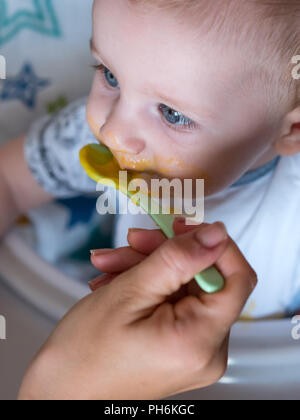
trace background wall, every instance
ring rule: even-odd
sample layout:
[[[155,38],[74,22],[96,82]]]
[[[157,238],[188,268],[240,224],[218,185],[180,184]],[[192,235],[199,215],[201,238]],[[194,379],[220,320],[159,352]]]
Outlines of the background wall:
[[[0,0],[0,55],[5,56],[7,69],[7,77],[6,81],[0,80],[0,143],[27,132],[30,123],[39,116],[53,112],[75,99],[89,93],[93,72],[90,66],[93,62],[89,49],[89,41],[91,34],[91,14],[92,0]]]
[[[0,80],[0,143],[26,133],[32,122],[40,116],[57,111],[72,101],[89,93],[93,72],[90,66],[93,62],[89,48],[89,40],[91,36],[91,14],[92,0],[0,0],[0,56],[4,56],[6,61],[6,80]],[[0,315],[5,316],[7,323],[7,341],[0,340],[0,400],[15,399],[24,373],[29,362],[53,329],[57,320],[51,320],[35,309],[33,305],[20,297],[13,289],[5,285],[0,272]],[[53,218],[57,217],[54,210]]]

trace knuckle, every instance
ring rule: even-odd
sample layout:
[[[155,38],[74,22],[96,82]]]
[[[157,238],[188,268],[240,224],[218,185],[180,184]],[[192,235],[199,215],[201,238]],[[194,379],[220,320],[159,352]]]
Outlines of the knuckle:
[[[226,347],[224,350],[216,346],[216,343],[207,343],[206,345],[200,344],[198,340],[195,341],[189,334],[187,336],[185,329],[185,324],[183,323],[177,331],[179,333],[180,341],[180,346],[177,345],[177,350],[183,355],[180,359],[179,369],[186,373],[194,385],[197,388],[214,384],[224,376],[227,370],[228,362],[228,351]]]
[[[115,292],[115,288],[110,288],[109,290],[112,295],[111,299],[111,305],[118,309],[123,308],[130,308],[132,304],[133,298],[134,297],[136,297],[139,292],[139,291],[134,282],[126,282],[126,286],[122,278],[122,274],[118,280],[118,293]]]
[[[203,386],[203,377],[205,377],[205,386],[209,386],[214,384],[218,382],[222,378],[223,378],[227,370],[228,364],[227,358],[218,356],[219,357],[213,357],[206,354],[205,360],[202,355],[202,359],[198,365],[197,374],[198,386]]]
[[[173,277],[181,278],[186,272],[187,267],[186,266],[186,262],[188,258],[187,252],[184,252],[181,246],[180,246],[178,241],[171,239],[159,248],[160,256],[162,260],[164,265]],[[182,254],[186,254],[183,256]]]
[[[210,373],[209,380],[209,385],[211,385],[218,382],[219,380],[223,378],[226,373],[228,365],[226,361],[221,361],[221,360],[213,366]]]

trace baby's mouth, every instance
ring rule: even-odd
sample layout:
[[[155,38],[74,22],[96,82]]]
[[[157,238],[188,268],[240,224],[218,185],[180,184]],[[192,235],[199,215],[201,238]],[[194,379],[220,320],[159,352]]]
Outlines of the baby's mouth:
[[[119,165],[122,170],[126,170],[136,172],[152,171],[154,166],[154,162],[150,159],[142,158],[138,158],[131,156],[125,155],[121,155],[118,153],[114,153],[112,152],[114,155]]]
[[[162,178],[158,173],[153,170],[147,170],[141,171],[143,170],[137,170],[129,168],[122,168],[123,171],[128,171],[132,180],[140,180],[138,179],[145,181],[149,190],[151,189],[151,182],[154,180],[161,180]]]
[[[146,180],[155,179],[160,179],[159,171],[154,169],[156,167],[155,163],[152,159],[140,158],[137,159],[136,157],[125,155],[111,150],[111,151],[115,158],[119,166],[121,171],[128,171],[133,177],[142,178]]]

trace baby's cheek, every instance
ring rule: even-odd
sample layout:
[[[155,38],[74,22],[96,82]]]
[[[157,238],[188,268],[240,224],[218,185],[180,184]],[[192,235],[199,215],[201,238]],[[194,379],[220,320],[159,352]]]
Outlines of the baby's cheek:
[[[206,168],[202,168],[177,158],[164,158],[160,157],[158,167],[156,172],[160,174],[161,178],[166,178],[170,180],[178,180],[181,182],[182,190],[187,198],[202,198],[197,196],[201,193],[202,195],[202,182],[198,181],[204,181],[204,193],[206,189],[210,190],[213,183],[213,177]]]
[[[87,121],[90,128],[95,137],[100,141],[99,128],[99,127],[95,122],[93,118],[89,115],[87,113]]]
[[[97,115],[96,112],[96,102],[94,98],[93,97],[93,90],[92,90],[89,96],[86,108],[86,119],[90,129],[97,139],[99,136],[100,126],[96,122],[93,116],[93,115]]]
[[[93,87],[92,89],[88,99],[86,110],[86,118],[89,126],[92,132],[96,138],[100,141],[101,141],[100,136],[100,130],[105,120],[104,119],[105,105],[104,100],[100,102],[98,96],[94,93],[95,91]]]

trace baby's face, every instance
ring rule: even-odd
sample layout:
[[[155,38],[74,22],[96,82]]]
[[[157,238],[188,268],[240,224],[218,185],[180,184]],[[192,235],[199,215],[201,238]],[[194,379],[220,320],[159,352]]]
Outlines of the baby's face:
[[[221,39],[219,45],[212,44],[204,35],[195,37],[195,32],[179,25],[174,19],[156,11],[146,16],[140,14],[137,9],[123,0],[96,0],[94,5],[93,20],[92,52],[98,64],[104,66],[103,71],[97,69],[87,108],[87,117],[91,128],[99,140],[110,148],[123,169],[131,169],[170,178],[191,179],[201,178],[205,180],[205,195],[211,195],[231,185],[262,158],[271,154],[270,138],[274,135],[274,122],[267,112],[267,102],[262,89],[244,90],[244,83],[255,66],[248,63],[243,52],[231,49]]]

